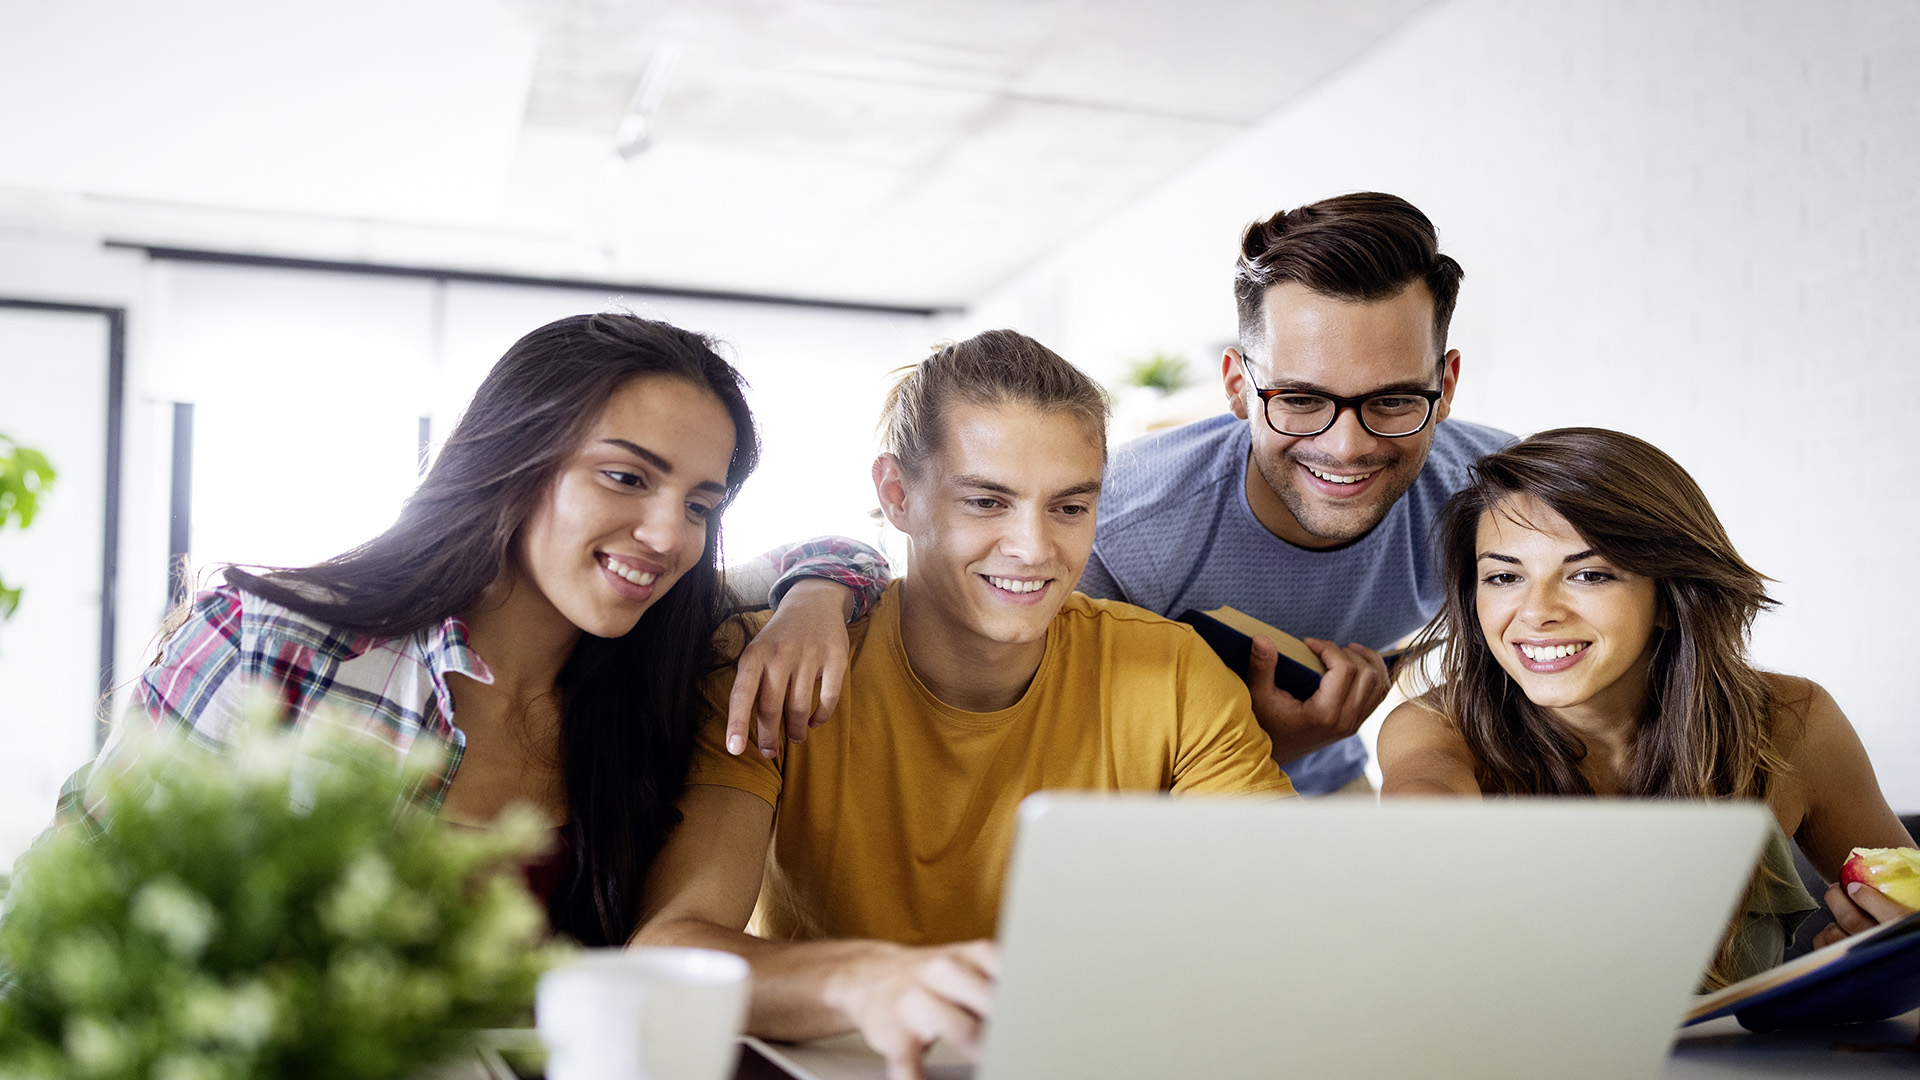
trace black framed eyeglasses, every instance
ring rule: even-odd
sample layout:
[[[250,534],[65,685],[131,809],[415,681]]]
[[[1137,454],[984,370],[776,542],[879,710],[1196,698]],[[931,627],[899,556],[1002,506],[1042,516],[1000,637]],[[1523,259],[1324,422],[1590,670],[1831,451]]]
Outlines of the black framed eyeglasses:
[[[1259,386],[1244,354],[1241,360],[1250,385],[1261,400],[1265,421],[1275,433],[1290,437],[1313,437],[1331,428],[1342,410],[1353,410],[1367,432],[1380,438],[1404,438],[1421,432],[1432,418],[1435,403],[1444,395],[1440,390],[1396,389],[1351,398],[1285,387],[1267,389]]]

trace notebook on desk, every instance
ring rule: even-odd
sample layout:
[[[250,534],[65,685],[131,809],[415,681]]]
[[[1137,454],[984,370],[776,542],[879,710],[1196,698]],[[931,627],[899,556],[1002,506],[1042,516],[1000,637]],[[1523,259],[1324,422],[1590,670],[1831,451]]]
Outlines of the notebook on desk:
[[[1299,1077],[1655,1077],[1755,863],[1768,828],[1768,813],[1752,805],[1581,800],[1253,802],[1047,794],[1024,803],[1000,922],[1003,970],[976,1080]],[[825,1044],[765,1047],[741,1072],[772,1068],[803,1080],[879,1080],[880,1060],[851,1038]],[[968,1076],[947,1056],[932,1076]]]

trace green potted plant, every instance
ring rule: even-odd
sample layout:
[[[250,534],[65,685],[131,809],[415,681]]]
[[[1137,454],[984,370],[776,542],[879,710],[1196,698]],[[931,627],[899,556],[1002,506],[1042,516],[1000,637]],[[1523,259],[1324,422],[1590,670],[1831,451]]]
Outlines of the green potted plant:
[[[1145,359],[1134,361],[1128,368],[1125,378],[1126,385],[1154,390],[1164,396],[1191,384],[1192,376],[1185,356],[1155,352]]]
[[[479,831],[446,826],[407,798],[434,763],[432,750],[418,746],[404,767],[363,732],[335,721],[282,731],[264,706],[219,754],[176,731],[130,734],[122,751],[97,768],[89,793],[105,824],[96,833],[75,825],[45,835],[19,863],[0,935],[0,1077],[88,1080],[246,1080],[257,1077],[312,1077],[316,1080],[398,1080],[472,1048],[476,1030],[527,1024],[535,981],[556,948],[544,943],[545,922],[515,867],[542,845],[546,828],[532,812],[505,815],[501,827]]]
[[[43,454],[0,433],[0,531],[12,525],[24,529],[31,525],[37,511],[39,498],[49,491],[56,477],[56,472]],[[11,617],[20,602],[21,588],[7,586],[4,577],[0,577],[0,622]]]

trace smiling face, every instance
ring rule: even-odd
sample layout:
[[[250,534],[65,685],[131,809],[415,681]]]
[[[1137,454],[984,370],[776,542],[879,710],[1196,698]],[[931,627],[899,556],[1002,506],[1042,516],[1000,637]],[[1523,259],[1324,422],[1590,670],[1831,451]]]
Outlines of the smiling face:
[[[1436,426],[1447,416],[1458,375],[1458,352],[1448,352],[1443,366],[1435,356],[1432,297],[1424,283],[1414,283],[1391,299],[1358,302],[1324,296],[1294,281],[1269,287],[1263,303],[1263,334],[1245,345],[1245,365],[1239,349],[1228,349],[1221,374],[1234,414],[1249,421],[1253,443],[1246,487],[1251,508],[1270,532],[1298,546],[1323,549],[1356,540],[1375,527],[1418,477],[1432,443]],[[1315,437],[1280,436],[1267,423],[1245,372],[1248,366],[1261,388],[1290,388],[1353,398],[1388,390],[1439,389],[1443,395],[1425,429],[1403,438],[1380,438],[1367,433],[1352,410],[1342,410],[1333,426]]]
[[[736,435],[731,417],[715,395],[692,382],[669,376],[644,376],[625,383],[610,398],[584,440],[559,471],[516,538],[514,556],[519,572],[557,613],[578,630],[601,637],[618,637],[630,631],[648,608],[703,556],[711,515],[722,502]]]
[[[1655,629],[1662,622],[1655,580],[1625,572],[1594,551],[1558,512],[1532,496],[1516,495],[1502,501],[1481,516],[1476,539],[1476,610],[1481,629],[1499,664],[1533,703],[1555,714],[1573,710],[1613,725],[1637,720],[1646,696]]]
[[[947,412],[941,449],[927,456],[918,476],[907,477],[889,454],[875,465],[876,486],[889,521],[910,537],[910,569],[907,586],[913,618],[962,646],[1044,645],[1048,625],[1071,593],[1091,553],[1104,456],[1099,434],[1078,418],[1014,403],[990,407],[956,403]]]

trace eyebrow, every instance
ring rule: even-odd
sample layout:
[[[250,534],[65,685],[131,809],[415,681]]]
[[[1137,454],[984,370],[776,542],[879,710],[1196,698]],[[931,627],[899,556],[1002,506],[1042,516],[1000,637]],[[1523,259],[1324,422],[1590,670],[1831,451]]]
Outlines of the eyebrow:
[[[1017,495],[1014,489],[1002,483],[978,475],[964,474],[953,477],[953,482],[959,487],[974,488],[1012,497]],[[1052,498],[1064,498],[1089,494],[1096,494],[1101,490],[1102,482],[1098,479],[1093,479],[1065,488],[1053,494]]]
[[[1064,498],[1082,495],[1098,494],[1102,488],[1102,481],[1095,479],[1070,486],[1055,493],[1054,498]]]
[[[1478,554],[1478,558],[1484,560],[1489,559],[1515,565],[1520,563],[1519,558],[1489,551]],[[1578,562],[1595,556],[1597,552],[1593,549],[1589,549],[1567,556],[1563,560],[1563,565]]]
[[[602,442],[620,449],[647,463],[664,474],[672,474],[674,470],[672,465],[668,460],[656,453],[627,440],[618,438],[605,438]],[[696,490],[704,490],[724,495],[727,491],[724,485],[711,481],[703,481],[695,485]]]
[[[1364,397],[1387,393],[1435,389],[1422,380],[1406,380],[1385,385],[1354,395],[1343,395],[1319,384],[1301,380],[1281,380],[1266,389],[1280,389],[1301,391],[1337,397],[1347,396]]]

